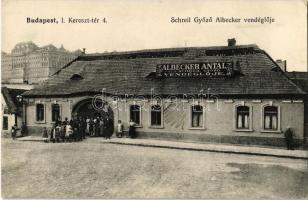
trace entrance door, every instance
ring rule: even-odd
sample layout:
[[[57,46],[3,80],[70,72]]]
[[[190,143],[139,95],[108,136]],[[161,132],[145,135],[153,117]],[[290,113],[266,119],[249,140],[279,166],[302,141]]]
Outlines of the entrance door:
[[[72,116],[81,116],[86,118],[90,118],[94,119],[98,117],[101,119],[99,120],[104,120],[105,126],[106,131],[109,132],[113,133],[114,127],[114,116],[113,112],[111,108],[108,104],[107,102],[97,102],[95,106],[93,105],[92,100],[93,99],[87,99],[78,103],[73,109]]]

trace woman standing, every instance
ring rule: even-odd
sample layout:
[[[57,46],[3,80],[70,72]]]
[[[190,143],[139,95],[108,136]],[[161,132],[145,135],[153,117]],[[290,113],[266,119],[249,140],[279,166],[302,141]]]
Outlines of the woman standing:
[[[94,122],[92,117],[91,116],[89,123],[89,133],[92,138],[94,135]]]
[[[104,137],[106,137],[104,132],[105,130],[104,123],[105,125],[104,121],[105,120],[101,117],[99,121],[99,129],[100,131],[99,136]]]
[[[85,132],[87,136],[90,136],[90,119],[87,115],[86,120],[86,127]]]
[[[51,130],[50,138],[50,142],[51,140],[54,144],[56,140],[56,125],[54,124]]]
[[[99,136],[100,130],[100,126],[99,128],[100,121],[99,117],[97,117],[95,123],[95,135],[96,137]]]
[[[132,138],[136,138],[137,137],[136,133],[135,128],[136,123],[131,120],[130,119],[129,128],[129,137]]]
[[[73,134],[72,123],[70,123],[66,125],[66,130],[65,134],[66,140],[67,141],[71,142],[73,138],[73,136],[72,138]]]

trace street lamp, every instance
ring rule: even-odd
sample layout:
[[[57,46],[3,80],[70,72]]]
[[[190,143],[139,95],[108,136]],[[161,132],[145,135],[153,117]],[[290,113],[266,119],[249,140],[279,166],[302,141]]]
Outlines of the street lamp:
[[[26,102],[23,97],[22,95],[17,95],[16,98],[18,102],[22,103],[23,108],[22,115],[22,123],[21,130],[22,136],[25,136],[28,132],[26,124]]]
[[[21,95],[17,95],[16,97],[18,102],[22,103],[23,101],[23,97]]]

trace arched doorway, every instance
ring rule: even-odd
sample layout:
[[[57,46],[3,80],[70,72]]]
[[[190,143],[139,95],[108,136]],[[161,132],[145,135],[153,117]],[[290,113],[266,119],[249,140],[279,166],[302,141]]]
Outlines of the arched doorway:
[[[95,105],[92,100],[92,98],[88,98],[83,100],[79,102],[73,107],[72,114],[72,118],[77,116],[77,117],[81,116],[85,118],[96,119],[94,118],[99,118],[104,120],[104,121],[106,132],[113,133],[114,129],[114,114],[112,109],[109,104],[105,101],[99,100],[101,99],[96,100]]]

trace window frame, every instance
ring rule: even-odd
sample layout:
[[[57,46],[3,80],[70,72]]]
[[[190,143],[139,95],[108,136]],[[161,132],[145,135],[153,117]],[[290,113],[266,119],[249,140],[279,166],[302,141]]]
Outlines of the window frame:
[[[234,127],[234,131],[239,132],[250,132],[254,131],[253,126],[253,109],[252,105],[241,103],[240,104],[236,104],[234,107],[234,121],[233,123]],[[243,106],[248,107],[249,109],[249,115],[248,128],[238,128],[237,125],[238,121],[237,120],[238,113],[237,112],[238,107],[242,107]]]
[[[57,103],[52,103],[51,106],[51,122],[53,123],[56,121],[54,120],[53,119],[53,105],[58,105],[59,107],[59,116],[61,121],[62,119],[62,108],[61,104]]]
[[[3,110],[3,114],[9,114],[9,110],[7,106],[5,105],[2,106]]]
[[[261,132],[266,133],[282,133],[281,128],[281,113],[280,106],[278,105],[268,104],[264,104],[263,106],[262,104],[261,111]],[[272,106],[277,107],[277,129],[273,130],[275,129],[265,129],[264,126],[265,126],[264,121],[265,120],[264,116],[265,112],[264,111],[265,107],[269,107],[267,106]]]
[[[163,106],[159,104],[157,105],[150,104],[149,107],[149,128],[164,128],[164,116],[163,112],[164,112]],[[155,106],[160,106],[161,122],[161,124],[159,125],[152,125],[152,107]]]
[[[35,103],[35,122],[41,124],[47,123],[46,122],[46,104],[45,103],[37,102],[39,103]],[[37,114],[38,114],[37,107],[39,105],[43,105],[44,113],[43,115],[44,119],[39,121],[36,119],[38,119]]]
[[[139,104],[132,104],[128,106],[128,124],[130,123],[131,117],[131,107],[134,106],[139,106],[139,121],[140,121],[138,125],[137,123],[135,127],[139,127],[138,128],[142,127],[142,106]]]
[[[190,104],[189,107],[189,129],[192,130],[202,130],[206,129],[205,126],[205,106],[200,104]],[[196,106],[201,106],[202,108],[202,126],[195,127],[194,128],[192,119],[193,115],[193,107]]]
[[[4,131],[8,131],[9,129],[9,117],[7,115],[3,115],[2,118],[2,130]],[[3,119],[6,119],[6,125],[7,125],[5,130],[4,126],[5,128],[4,123],[5,120]]]

